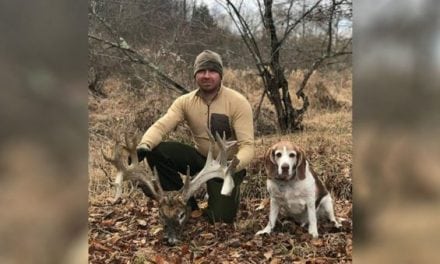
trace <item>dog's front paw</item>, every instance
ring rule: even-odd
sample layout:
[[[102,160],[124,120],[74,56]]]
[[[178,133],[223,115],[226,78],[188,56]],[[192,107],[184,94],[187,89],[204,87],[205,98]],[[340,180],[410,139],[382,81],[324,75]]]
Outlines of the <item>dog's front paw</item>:
[[[318,238],[319,235],[318,234],[317,229],[313,228],[309,228],[308,232],[311,236],[312,235],[313,238]]]
[[[312,233],[310,233],[314,239],[319,237],[318,233],[316,232]]]
[[[339,229],[340,228],[342,227],[342,223],[343,221],[347,221],[347,219],[339,217],[337,218],[332,221],[334,225],[334,227]]]
[[[272,233],[271,232],[271,230],[270,226],[267,226],[267,227],[257,232],[255,235],[268,234]]]
[[[333,223],[336,229],[337,227],[338,229],[342,226],[340,222],[336,221],[333,222]]]

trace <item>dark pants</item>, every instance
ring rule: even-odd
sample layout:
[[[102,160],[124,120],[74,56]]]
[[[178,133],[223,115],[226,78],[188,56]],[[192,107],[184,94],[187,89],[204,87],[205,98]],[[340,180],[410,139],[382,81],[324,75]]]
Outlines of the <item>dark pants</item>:
[[[161,142],[158,146],[148,153],[146,157],[150,168],[156,167],[163,190],[167,191],[174,190],[178,190],[183,187],[183,183],[178,172],[186,175],[187,171],[187,166],[190,166],[190,175],[193,176],[203,168],[207,158],[197,152],[196,149],[188,145],[176,142]],[[240,194],[239,187],[243,179],[246,174],[246,170],[241,170],[233,175],[235,186],[232,192],[231,196],[225,196],[220,194],[223,182],[221,179],[212,179],[207,182],[207,191],[209,196],[208,203],[208,207],[205,212],[205,214],[211,222],[216,222],[221,221],[229,223],[233,222],[239,207],[239,202]],[[196,200],[192,197],[188,202],[193,210],[198,208]]]

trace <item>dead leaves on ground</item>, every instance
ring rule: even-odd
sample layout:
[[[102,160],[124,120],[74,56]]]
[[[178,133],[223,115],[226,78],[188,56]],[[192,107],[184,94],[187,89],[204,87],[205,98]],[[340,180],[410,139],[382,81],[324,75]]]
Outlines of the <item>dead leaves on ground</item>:
[[[115,206],[108,203],[89,205],[89,262],[98,264],[103,263],[128,263],[132,264],[149,263],[223,263],[268,263],[272,264],[283,263],[351,263],[352,257],[352,230],[351,219],[346,215],[337,214],[345,219],[342,229],[334,229],[331,223],[320,223],[319,227],[320,237],[313,240],[305,228],[300,227],[291,222],[277,224],[274,232],[270,235],[254,236],[255,232],[265,226],[268,220],[269,209],[265,202],[257,199],[244,201],[238,217],[238,221],[234,224],[210,224],[196,211],[189,220],[187,225],[188,229],[182,237],[183,242],[173,247],[169,247],[161,240],[163,229],[159,222],[157,209],[145,200],[128,198]],[[337,201],[336,206],[336,212],[351,213],[351,204]]]

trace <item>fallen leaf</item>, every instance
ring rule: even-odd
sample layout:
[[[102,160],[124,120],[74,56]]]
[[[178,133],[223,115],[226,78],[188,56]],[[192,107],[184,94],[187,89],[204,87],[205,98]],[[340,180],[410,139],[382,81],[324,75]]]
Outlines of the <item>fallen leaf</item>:
[[[147,222],[145,220],[141,219],[137,219],[137,223],[141,226],[146,226],[147,224]]]
[[[311,235],[308,233],[304,233],[300,235],[299,240],[302,241],[308,241],[312,239],[312,235]]]
[[[116,199],[116,200],[113,198],[108,197],[107,199],[106,197],[106,202],[114,205],[121,203],[121,198]]]
[[[273,258],[270,262],[270,264],[277,264],[281,263],[281,259],[277,258]]]
[[[158,264],[162,264],[166,263],[163,257],[159,255],[156,255],[155,260],[156,263]]]
[[[193,218],[197,218],[201,217],[203,213],[202,210],[195,210],[191,212],[191,217]]]
[[[184,244],[181,248],[181,254],[184,255],[188,254],[189,252],[189,248],[188,244]]]
[[[203,201],[198,204],[198,205],[200,209],[206,209],[208,206],[208,202],[207,201]]]
[[[119,240],[121,239],[120,235],[117,233],[109,240],[114,244]]]
[[[151,232],[151,236],[152,234],[153,236],[157,234],[158,233],[164,229],[160,226],[157,227],[153,228]]]
[[[345,248],[346,252],[347,255],[351,255],[353,250],[352,241],[349,237],[347,240],[347,244]]]
[[[321,247],[325,244],[324,243],[323,239],[316,238],[318,239],[313,239],[311,240],[311,244],[315,246],[316,247]]]
[[[258,211],[264,209],[269,203],[269,198],[266,198],[262,200],[259,205],[256,209],[256,211]]]
[[[215,238],[215,235],[212,233],[202,233],[199,235],[205,239],[211,239]]]
[[[231,247],[235,247],[236,248],[241,246],[240,240],[237,238],[233,238],[235,239],[230,239],[232,240],[228,241],[227,245]]]
[[[230,253],[230,256],[234,258],[238,258],[241,257],[241,253],[238,251],[234,251]]]
[[[113,226],[115,225],[115,221],[114,219],[110,219],[108,220],[103,220],[101,223],[102,225],[107,226]]]
[[[271,259],[273,255],[273,251],[271,248],[268,252],[264,253],[264,256],[266,259],[267,260]]]
[[[108,251],[112,250],[111,249],[105,246],[100,243],[96,242],[93,242],[92,245],[92,247],[98,250]]]

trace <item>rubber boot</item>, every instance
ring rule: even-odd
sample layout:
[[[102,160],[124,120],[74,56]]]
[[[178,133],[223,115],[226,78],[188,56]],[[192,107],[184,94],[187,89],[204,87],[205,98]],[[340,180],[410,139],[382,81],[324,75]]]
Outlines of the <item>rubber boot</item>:
[[[223,184],[223,180],[217,179],[212,179],[207,182],[207,191],[209,196],[208,203],[208,207],[204,213],[208,219],[210,223],[219,222],[232,223],[234,220],[238,211],[240,202],[240,185],[247,171],[243,170],[233,175],[235,186],[230,196],[225,196],[220,194]]]

